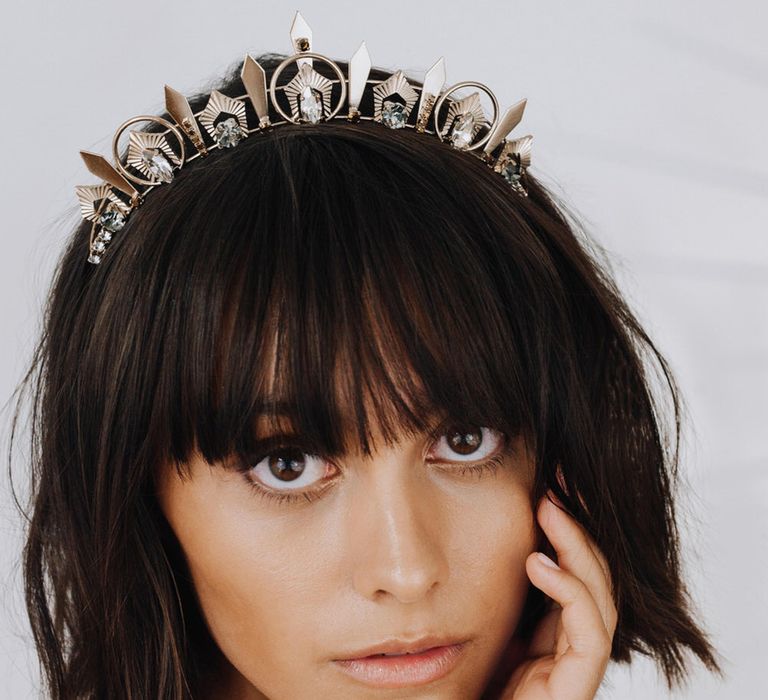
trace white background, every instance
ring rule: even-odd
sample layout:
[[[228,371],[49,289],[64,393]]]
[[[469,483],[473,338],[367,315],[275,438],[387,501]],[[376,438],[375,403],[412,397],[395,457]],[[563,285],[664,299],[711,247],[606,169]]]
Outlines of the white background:
[[[376,65],[420,75],[441,55],[446,59],[448,84],[474,78],[492,87],[503,109],[524,96],[529,100],[520,133],[534,133],[534,171],[577,209],[594,237],[609,250],[621,286],[680,381],[691,419],[685,440],[682,502],[687,575],[704,624],[725,660],[728,680],[720,683],[697,666],[688,689],[674,698],[764,698],[768,618],[768,443],[768,237],[765,230],[768,211],[768,5],[757,0],[725,3],[712,0],[562,1],[341,2],[305,0],[299,8],[314,31],[314,50],[347,60],[364,38]],[[3,4],[1,210],[4,218],[0,252],[0,405],[5,403],[21,377],[39,329],[40,311],[55,259],[78,216],[73,186],[94,183],[77,154],[82,149],[108,154],[114,129],[129,116],[162,110],[163,83],[187,93],[205,85],[248,51],[289,51],[288,29],[296,6],[279,2],[102,0],[28,1]],[[18,564],[22,521],[13,506],[5,476],[0,501],[0,625],[0,695],[13,699],[38,697],[37,668],[24,612]],[[641,699],[669,698],[652,665],[638,657],[631,668],[611,666],[602,697]],[[13,467],[22,498],[25,467],[21,459]],[[6,405],[1,428],[6,447],[10,408]]]

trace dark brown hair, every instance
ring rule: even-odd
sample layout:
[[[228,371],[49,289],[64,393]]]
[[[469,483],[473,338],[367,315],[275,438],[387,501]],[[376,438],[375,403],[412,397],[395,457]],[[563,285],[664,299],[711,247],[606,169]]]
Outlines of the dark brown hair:
[[[675,501],[682,403],[668,366],[617,290],[606,254],[583,231],[574,216],[529,173],[526,199],[481,160],[411,129],[390,130],[378,124],[337,122],[279,126],[181,168],[173,182],[150,192],[95,267],[86,261],[90,223],[77,226],[59,262],[45,310],[44,330],[18,394],[31,396],[31,514],[23,561],[27,607],[45,682],[52,698],[198,698],[202,670],[216,649],[203,623],[181,552],[154,498],[153,477],[161,464],[182,468],[195,447],[212,463],[236,451],[248,452],[255,418],[275,396],[287,402],[297,430],[326,455],[343,453],[352,431],[367,453],[370,422],[363,398],[372,398],[378,425],[388,440],[401,431],[424,430],[430,409],[531,438],[537,455],[533,505],[550,487],[595,539],[610,563],[619,617],[611,659],[627,663],[635,651],[657,661],[671,689],[682,682],[689,669],[686,649],[713,671],[722,672],[706,635],[696,622],[681,571]],[[527,639],[544,610],[545,597],[532,585],[517,634]],[[216,87],[229,96],[245,94],[236,68]],[[271,376],[263,358],[275,339],[279,350]],[[269,54],[257,58],[270,75],[283,56]],[[207,91],[190,98],[194,112],[204,107]],[[371,79],[384,80],[389,72],[374,69]]]

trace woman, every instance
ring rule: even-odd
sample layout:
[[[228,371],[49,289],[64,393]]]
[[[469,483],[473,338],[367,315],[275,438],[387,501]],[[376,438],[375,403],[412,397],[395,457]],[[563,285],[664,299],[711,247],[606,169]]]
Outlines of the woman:
[[[528,171],[523,139],[504,169],[461,148],[492,133],[488,123],[443,137],[420,124],[411,99],[423,87],[412,79],[387,101],[374,88],[390,79],[388,71],[372,70],[350,119],[330,119],[321,77],[333,82],[336,68],[314,55],[315,83],[305,90],[285,89],[302,69],[284,56],[264,55],[222,80],[212,113],[208,93],[188,100],[195,117],[185,120],[184,99],[167,88],[169,111],[139,134],[113,170],[86,153],[88,167],[114,186],[88,199],[90,219],[75,231],[60,261],[46,310],[45,329],[24,384],[33,394],[32,513],[24,564],[28,609],[49,695],[54,698],[492,698],[584,700],[595,696],[609,660],[629,663],[633,650],[655,659],[672,689],[688,673],[686,650],[718,672],[714,649],[694,618],[681,572],[674,504],[678,426],[678,392],[667,366],[574,222]],[[176,134],[197,160],[150,140],[158,133]],[[273,80],[296,122],[258,91]],[[672,400],[672,435],[666,434],[660,398]],[[665,395],[655,396],[650,367],[660,368]],[[298,34],[293,60],[311,49],[309,38]],[[138,198],[130,192],[139,174],[152,185]],[[448,119],[452,102],[436,100],[434,112]],[[329,97],[343,103],[342,83],[334,82]]]

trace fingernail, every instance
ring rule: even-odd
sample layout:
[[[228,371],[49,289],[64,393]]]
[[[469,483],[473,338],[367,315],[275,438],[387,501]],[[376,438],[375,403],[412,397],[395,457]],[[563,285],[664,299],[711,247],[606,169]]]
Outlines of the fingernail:
[[[561,568],[550,558],[542,552],[537,552],[537,556],[541,563],[550,568],[559,569]]]

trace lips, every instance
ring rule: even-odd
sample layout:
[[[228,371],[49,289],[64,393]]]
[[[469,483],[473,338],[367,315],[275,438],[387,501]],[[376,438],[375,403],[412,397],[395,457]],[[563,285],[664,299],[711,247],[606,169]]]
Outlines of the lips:
[[[451,646],[467,641],[465,637],[428,635],[411,641],[394,638],[389,639],[374,645],[347,653],[333,660],[345,660],[366,658],[380,656],[390,656],[416,654],[438,647]]]
[[[413,655],[421,653],[428,650],[428,649],[424,649],[417,651],[412,652],[392,653],[387,653],[373,654],[360,658],[392,657]],[[436,647],[430,647],[429,649],[433,648],[438,648]]]
[[[466,642],[456,643],[422,648],[431,642],[418,642],[406,646],[411,646],[413,650],[402,652],[382,652],[344,659],[333,660],[334,666],[344,674],[356,681],[372,687],[383,688],[402,688],[421,685],[438,681],[452,672],[466,655],[465,650]],[[368,648],[354,653],[363,654],[372,648]],[[398,643],[401,649],[404,644]],[[390,647],[397,646],[389,643]],[[417,651],[420,646],[423,650]]]
[[[380,652],[359,656],[353,658],[367,658],[401,656],[415,655],[441,646],[449,646],[447,645],[437,645],[433,646],[421,646],[418,648],[406,651],[396,651]]]

